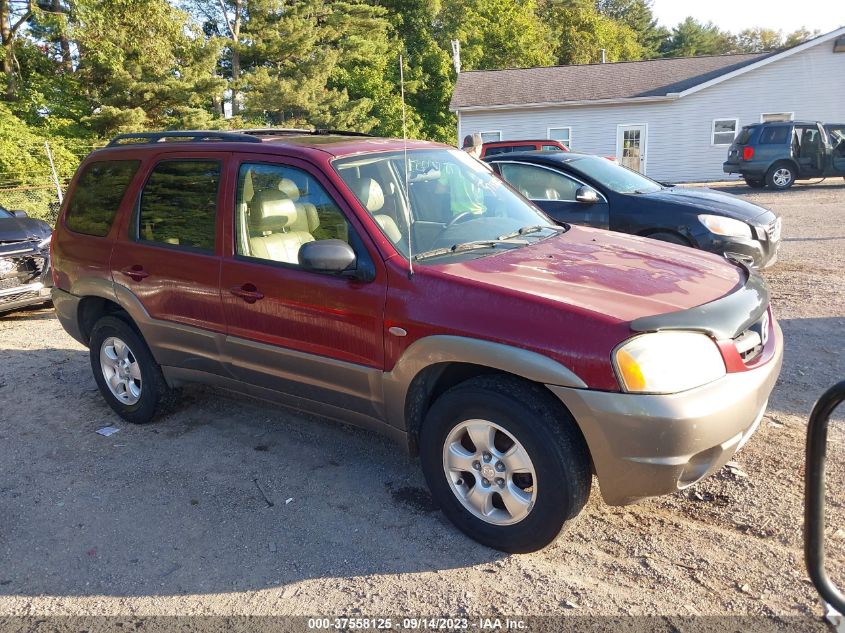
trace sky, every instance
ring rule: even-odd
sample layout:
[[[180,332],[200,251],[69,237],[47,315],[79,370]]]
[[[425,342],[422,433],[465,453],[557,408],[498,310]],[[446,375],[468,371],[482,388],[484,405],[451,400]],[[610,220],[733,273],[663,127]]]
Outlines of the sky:
[[[818,28],[823,34],[845,25],[845,3],[841,0],[803,0],[798,4],[784,0],[710,0],[693,2],[689,0],[653,0],[652,9],[660,24],[671,28],[690,15],[701,22],[711,21],[723,30],[738,32],[744,29],[759,26],[789,33],[803,26],[812,31]]]

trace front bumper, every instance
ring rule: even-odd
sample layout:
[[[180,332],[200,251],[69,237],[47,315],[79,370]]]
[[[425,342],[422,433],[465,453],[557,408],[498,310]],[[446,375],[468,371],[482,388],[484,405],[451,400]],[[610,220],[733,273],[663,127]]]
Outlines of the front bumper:
[[[21,308],[45,303],[51,301],[51,289],[39,281],[34,283],[27,284],[3,290],[0,290],[0,313],[10,312]]]
[[[764,269],[772,266],[777,261],[780,244],[780,240],[745,238],[721,236],[709,232],[695,237],[701,249],[726,257],[730,257],[756,269]]]
[[[610,505],[623,505],[648,497],[671,493],[693,484],[720,469],[755,431],[762,417],[782,364],[783,336],[779,326],[774,323],[775,349],[773,357],[762,366],[751,370],[729,374],[713,383],[677,394],[665,395],[645,395],[604,392],[553,386],[548,386],[573,414],[588,444],[603,498]]]

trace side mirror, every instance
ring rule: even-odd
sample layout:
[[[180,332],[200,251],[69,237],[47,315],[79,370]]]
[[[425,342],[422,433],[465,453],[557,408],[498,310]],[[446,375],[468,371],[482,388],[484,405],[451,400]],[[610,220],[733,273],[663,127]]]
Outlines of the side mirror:
[[[26,211],[20,210],[12,210],[11,213],[12,213],[14,217],[23,218],[29,217]]]
[[[577,202],[587,204],[596,204],[599,200],[599,194],[593,189],[585,185],[580,187],[577,189],[575,198]]]
[[[301,266],[312,271],[337,274],[349,272],[354,273],[354,267],[356,263],[356,256],[352,247],[343,240],[334,239],[318,240],[306,243],[301,246],[298,253],[298,261]]]

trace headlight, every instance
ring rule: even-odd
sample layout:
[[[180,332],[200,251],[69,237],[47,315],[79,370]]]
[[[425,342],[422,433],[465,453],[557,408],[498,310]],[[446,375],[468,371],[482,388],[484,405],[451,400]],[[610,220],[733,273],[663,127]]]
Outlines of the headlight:
[[[50,246],[52,235],[52,234],[40,242],[39,242],[38,246],[37,246],[39,250],[42,250]]]
[[[722,356],[715,342],[703,333],[679,331],[664,331],[637,336],[618,347],[613,355],[613,363],[623,388],[626,392],[667,394],[680,392],[709,383],[725,375],[726,369]]]
[[[697,219],[710,231],[716,234],[726,236],[752,238],[751,227],[744,222],[726,217],[713,215],[699,215]]]

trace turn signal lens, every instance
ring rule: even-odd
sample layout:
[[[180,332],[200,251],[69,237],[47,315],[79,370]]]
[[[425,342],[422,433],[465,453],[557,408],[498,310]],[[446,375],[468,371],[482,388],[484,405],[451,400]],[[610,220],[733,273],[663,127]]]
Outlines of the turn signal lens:
[[[637,336],[618,347],[613,356],[613,363],[622,387],[626,392],[662,394],[676,393],[703,385],[723,377],[727,373],[724,362],[716,343],[704,333],[681,331],[664,331]]]

